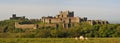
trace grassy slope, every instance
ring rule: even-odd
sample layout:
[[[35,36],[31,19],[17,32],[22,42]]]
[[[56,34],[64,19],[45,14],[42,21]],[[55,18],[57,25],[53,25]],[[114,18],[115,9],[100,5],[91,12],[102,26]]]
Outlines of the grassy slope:
[[[3,43],[120,43],[120,38],[91,38],[87,40],[82,41],[84,40],[76,40],[73,38],[0,38],[0,42]]]

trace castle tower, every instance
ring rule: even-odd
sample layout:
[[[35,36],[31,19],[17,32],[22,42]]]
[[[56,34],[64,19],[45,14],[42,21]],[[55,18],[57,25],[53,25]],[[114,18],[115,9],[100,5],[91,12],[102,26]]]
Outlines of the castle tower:
[[[56,16],[56,18],[65,18],[70,17],[74,17],[74,12],[72,11],[60,11],[59,15]]]
[[[16,14],[13,14],[12,17],[15,18],[16,18]]]

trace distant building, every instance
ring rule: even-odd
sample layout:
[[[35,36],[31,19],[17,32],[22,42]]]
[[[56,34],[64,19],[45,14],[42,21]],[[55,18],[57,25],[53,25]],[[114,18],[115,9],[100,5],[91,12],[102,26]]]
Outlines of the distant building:
[[[19,17],[16,16],[16,14],[13,14],[12,17],[9,18],[12,20],[25,20],[26,19],[25,16]]]
[[[45,27],[47,26],[50,26],[58,28],[60,26],[61,26],[62,23],[62,27],[67,29],[77,24],[76,23],[78,24],[79,23],[80,23],[84,22],[89,24],[92,25],[100,24],[101,25],[109,24],[109,22],[108,21],[98,20],[87,20],[87,17],[82,17],[84,18],[78,17],[74,17],[74,12],[72,11],[60,11],[60,13],[58,15],[54,16],[43,17],[39,20],[40,19],[31,19],[29,20],[35,22],[36,21],[40,21],[44,23],[45,24],[38,24],[40,25],[36,24],[38,25],[34,24],[27,24],[21,25],[17,23],[15,23],[15,27],[18,28],[35,28],[33,29],[38,28],[42,26]],[[21,19],[25,19],[25,16],[21,17],[16,17],[16,14],[13,14],[12,18],[9,19],[19,19],[17,20]]]
[[[109,22],[108,21],[98,20],[90,20],[86,21],[91,25],[100,24],[102,25],[109,24]]]
[[[87,17],[79,18],[81,17],[74,17],[74,12],[73,11],[69,12],[71,11],[60,11],[60,13],[54,17],[53,16],[43,17],[42,17],[41,21],[45,23],[50,23],[48,24],[57,23],[55,24],[63,23],[63,27],[66,28],[68,28],[72,26],[71,22],[72,23],[77,23],[86,22],[90,24],[90,25],[101,24],[101,25],[108,24],[108,21],[96,20],[87,20]]]
[[[60,14],[54,17],[50,16],[46,17],[42,17],[42,19],[41,20],[45,23],[79,23],[85,21],[87,21],[87,18],[86,17],[82,18],[78,17],[74,17],[74,12],[72,11],[73,12],[67,11],[64,12],[62,11],[59,13]]]

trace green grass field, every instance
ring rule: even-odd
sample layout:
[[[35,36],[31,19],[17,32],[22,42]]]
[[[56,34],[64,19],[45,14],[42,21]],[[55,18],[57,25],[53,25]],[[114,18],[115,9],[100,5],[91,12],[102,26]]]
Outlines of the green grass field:
[[[120,43],[120,38],[90,38],[87,40],[76,40],[73,38],[0,38],[0,43]]]

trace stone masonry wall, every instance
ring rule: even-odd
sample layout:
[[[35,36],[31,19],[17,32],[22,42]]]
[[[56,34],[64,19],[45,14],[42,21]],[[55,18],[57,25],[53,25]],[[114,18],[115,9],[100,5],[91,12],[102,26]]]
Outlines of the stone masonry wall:
[[[36,29],[37,27],[37,25],[35,24],[23,24],[15,23],[15,27],[18,28],[27,29],[31,28],[29,29]]]

